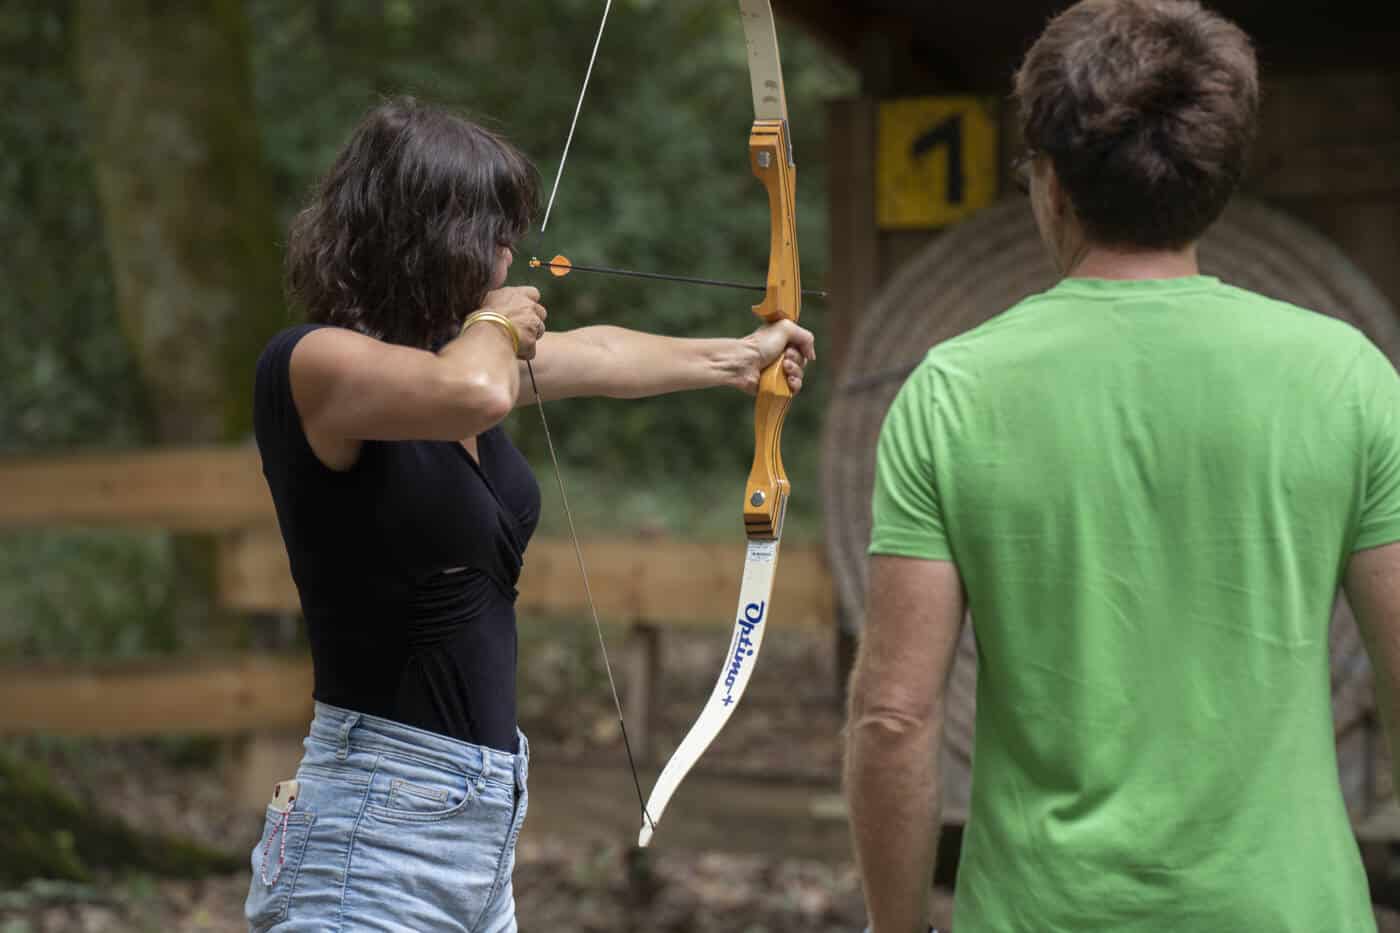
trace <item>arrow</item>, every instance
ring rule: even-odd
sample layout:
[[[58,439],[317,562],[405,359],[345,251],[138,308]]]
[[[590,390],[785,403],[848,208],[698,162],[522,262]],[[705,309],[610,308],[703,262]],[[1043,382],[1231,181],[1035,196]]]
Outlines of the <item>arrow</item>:
[[[764,292],[768,286],[763,285],[705,278],[576,264],[564,256],[559,255],[547,262],[534,257],[529,260],[529,267],[549,269],[555,277],[564,277],[572,271],[576,271],[668,281],[689,284]],[[826,299],[827,294],[824,290],[805,289],[801,291],[804,296]]]

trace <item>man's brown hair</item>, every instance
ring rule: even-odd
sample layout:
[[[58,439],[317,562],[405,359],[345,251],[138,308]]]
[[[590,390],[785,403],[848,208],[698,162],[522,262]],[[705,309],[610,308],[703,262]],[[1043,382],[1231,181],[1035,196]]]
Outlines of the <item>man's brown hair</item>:
[[[1048,156],[1089,238],[1100,244],[1149,248],[1181,248],[1197,239],[1218,218],[1240,180],[1255,132],[1259,94],[1256,59],[1250,39],[1236,25],[1191,0],[1084,0],[1054,18],[1027,55],[1014,80],[1025,140],[1034,153]]]

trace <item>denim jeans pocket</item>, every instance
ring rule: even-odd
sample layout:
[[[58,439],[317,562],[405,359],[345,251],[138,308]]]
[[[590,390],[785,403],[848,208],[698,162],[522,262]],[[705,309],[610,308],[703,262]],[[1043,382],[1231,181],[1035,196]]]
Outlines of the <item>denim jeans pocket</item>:
[[[253,933],[273,926],[286,918],[296,879],[309,838],[314,816],[311,812],[294,810],[286,813],[269,806],[262,835],[251,855],[252,878],[245,906],[245,915]]]
[[[427,766],[418,763],[384,756],[370,783],[366,814],[382,821],[412,823],[432,822],[449,819],[469,809],[480,790],[481,780],[468,775]]]

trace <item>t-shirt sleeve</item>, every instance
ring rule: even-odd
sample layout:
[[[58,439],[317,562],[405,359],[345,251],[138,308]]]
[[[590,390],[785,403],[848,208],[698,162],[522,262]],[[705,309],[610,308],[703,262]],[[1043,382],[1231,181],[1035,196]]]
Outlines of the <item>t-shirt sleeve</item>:
[[[1359,522],[1353,550],[1362,550],[1400,541],[1400,374],[1380,350],[1368,342],[1357,364],[1360,389],[1358,396],[1364,433],[1365,472]]]
[[[311,461],[318,462],[306,438],[291,390],[290,361],[294,348],[304,336],[323,325],[307,324],[286,328],[271,339],[258,359],[255,372],[253,407],[255,438],[266,469],[276,465],[287,470]]]
[[[934,467],[934,381],[926,365],[917,370],[901,389],[885,417],[878,441],[875,479],[872,500],[872,530],[869,553],[936,560],[952,560],[952,553],[947,538]]]

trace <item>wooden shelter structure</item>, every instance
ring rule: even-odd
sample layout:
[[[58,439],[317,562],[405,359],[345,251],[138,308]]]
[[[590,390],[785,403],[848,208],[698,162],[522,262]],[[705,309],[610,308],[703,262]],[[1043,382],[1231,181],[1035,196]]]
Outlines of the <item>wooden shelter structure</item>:
[[[1020,148],[1009,94],[1013,69],[1045,24],[1066,2],[992,0],[982,3],[937,3],[919,0],[781,0],[779,14],[809,31],[859,72],[861,95],[829,104],[827,163],[831,240],[827,283],[832,336],[824,357],[839,366],[823,450],[828,544],[842,644],[848,650],[861,623],[875,438],[881,417],[908,369],[935,343],[975,326],[1053,281],[1026,204],[1009,187],[1009,165]],[[1207,5],[1238,23],[1257,43],[1264,90],[1260,133],[1242,195],[1202,246],[1203,272],[1354,322],[1400,366],[1400,67],[1393,56],[1396,11],[1355,2],[1207,0]],[[1350,613],[1339,600],[1332,632],[1334,714],[1344,791],[1362,837],[1400,838],[1400,810],[1395,809],[1372,697],[1371,674]],[[975,663],[971,637],[965,637],[954,674],[944,760],[946,798],[955,813],[965,804],[970,776]]]

